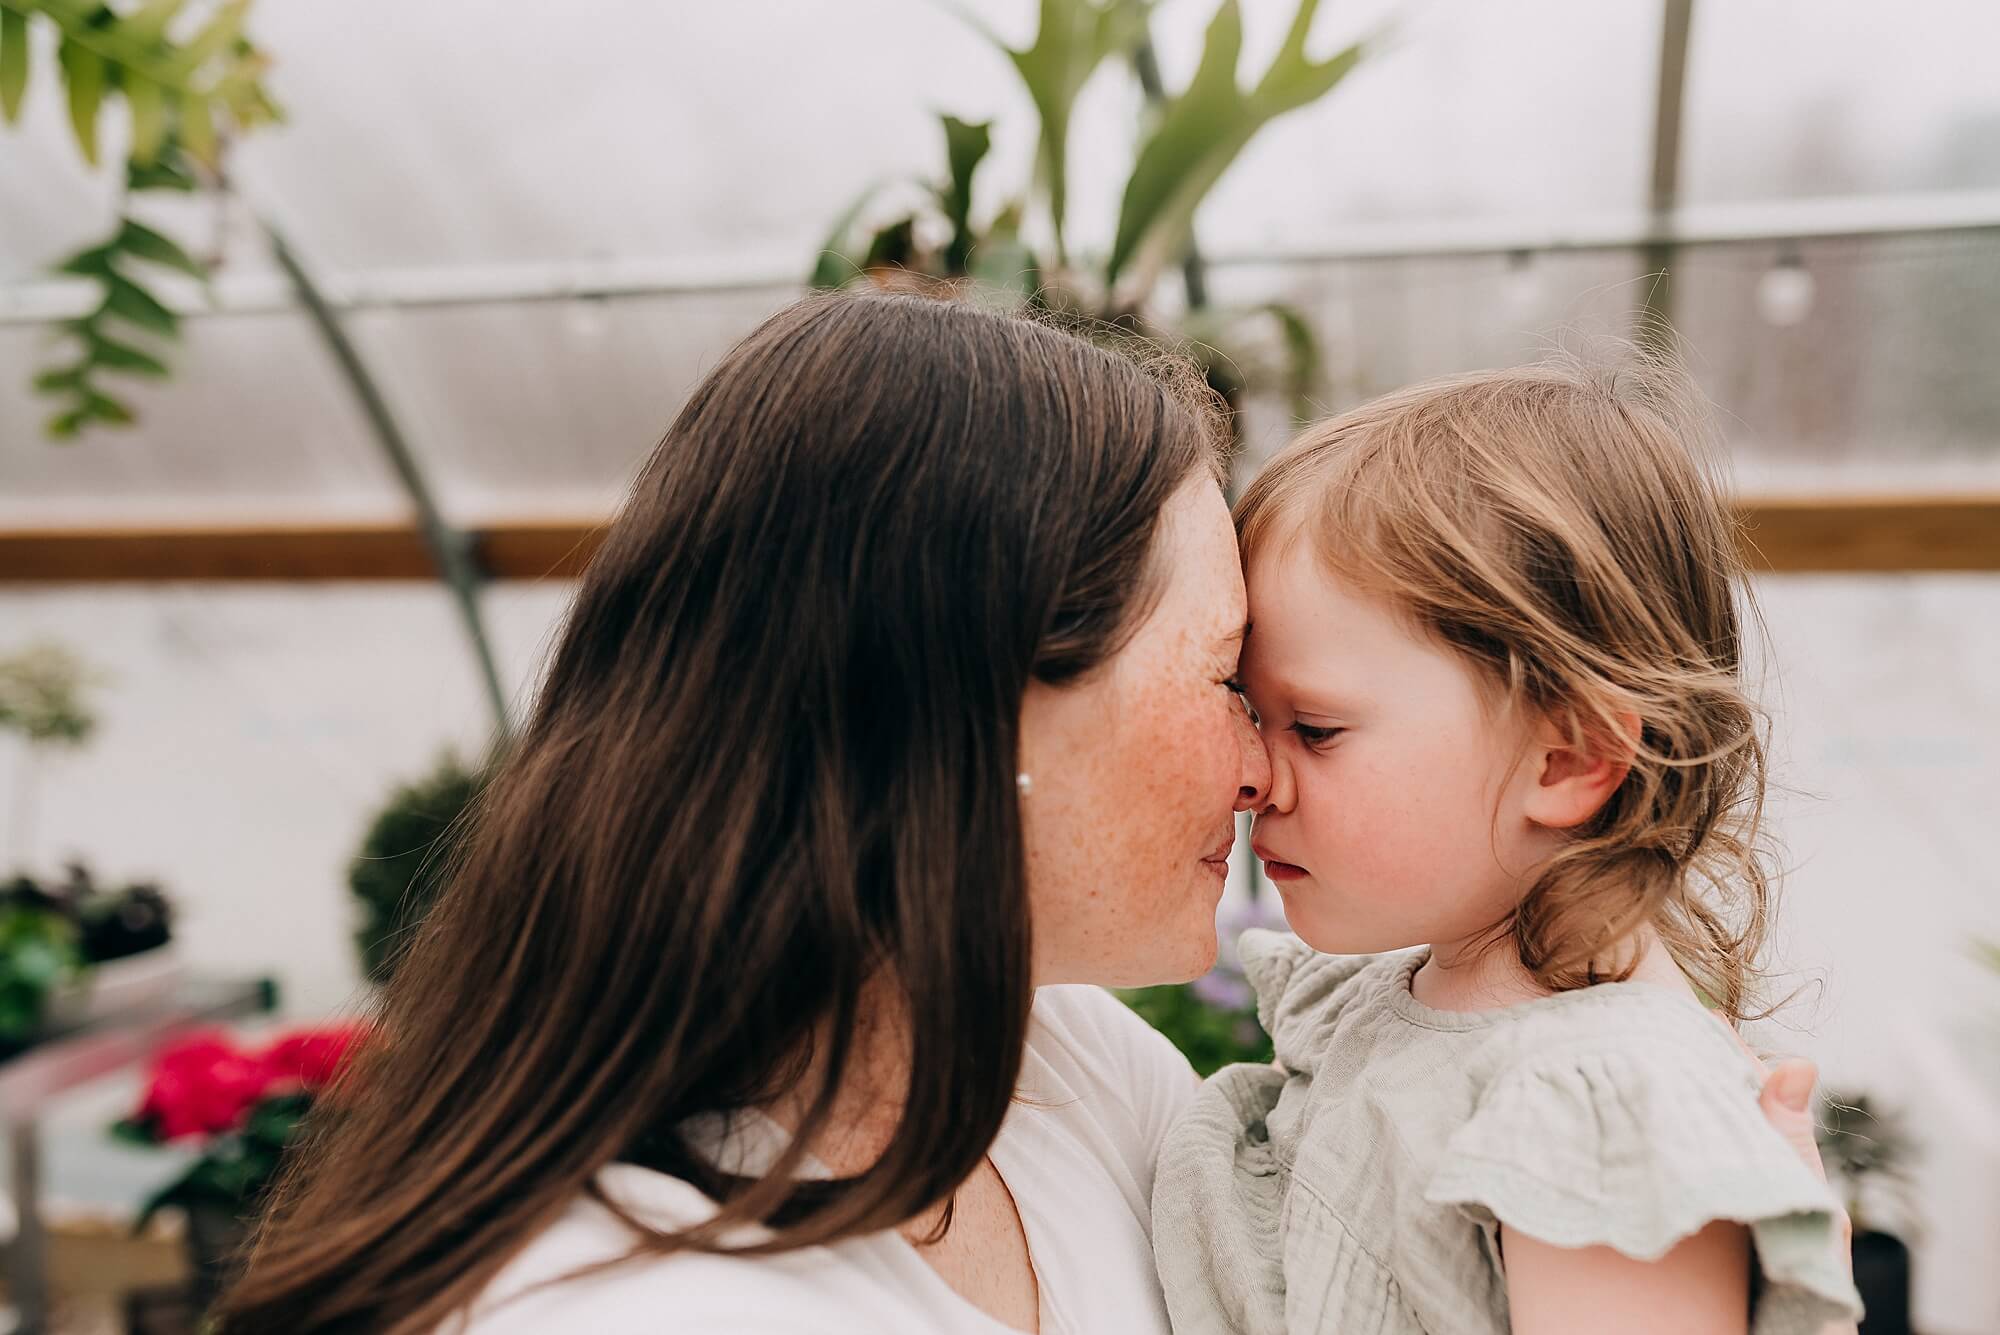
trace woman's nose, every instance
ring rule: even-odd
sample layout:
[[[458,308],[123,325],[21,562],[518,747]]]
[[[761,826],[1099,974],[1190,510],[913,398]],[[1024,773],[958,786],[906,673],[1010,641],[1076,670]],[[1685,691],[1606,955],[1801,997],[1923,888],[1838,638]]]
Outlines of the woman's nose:
[[[1238,725],[1242,751],[1239,787],[1234,809],[1240,811],[1259,811],[1265,806],[1272,781],[1271,760],[1260,731],[1245,717]]]

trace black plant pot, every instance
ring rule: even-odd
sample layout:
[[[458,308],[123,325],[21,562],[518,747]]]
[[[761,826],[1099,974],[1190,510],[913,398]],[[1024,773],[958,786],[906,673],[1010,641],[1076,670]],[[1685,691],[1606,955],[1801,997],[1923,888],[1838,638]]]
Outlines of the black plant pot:
[[[1865,1316],[1860,1325],[1861,1335],[1911,1335],[1911,1259],[1908,1246],[1891,1234],[1869,1231],[1856,1234],[1851,1245],[1855,1283],[1865,1306]]]
[[[235,1210],[209,1205],[197,1205],[187,1209],[186,1241],[191,1271],[191,1294],[195,1313],[205,1313],[233,1277],[238,1251],[248,1236],[248,1227]]]

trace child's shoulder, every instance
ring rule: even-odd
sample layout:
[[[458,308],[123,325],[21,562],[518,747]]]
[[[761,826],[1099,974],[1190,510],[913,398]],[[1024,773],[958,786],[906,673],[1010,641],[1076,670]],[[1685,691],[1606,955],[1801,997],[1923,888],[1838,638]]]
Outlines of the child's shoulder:
[[[1654,1069],[1684,1077],[1703,1074],[1721,1085],[1754,1089],[1758,1084],[1753,1060],[1720,1018],[1705,1009],[1690,990],[1636,981],[1600,984],[1477,1015],[1493,1032],[1488,1079],[1524,1078],[1533,1071],[1593,1065],[1636,1072]]]

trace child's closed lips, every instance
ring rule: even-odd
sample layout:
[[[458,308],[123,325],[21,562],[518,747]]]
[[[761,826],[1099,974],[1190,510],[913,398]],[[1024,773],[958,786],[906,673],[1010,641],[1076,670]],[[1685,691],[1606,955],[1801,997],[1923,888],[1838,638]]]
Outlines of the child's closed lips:
[[[1282,858],[1264,842],[1253,839],[1252,849],[1264,864],[1266,873],[1273,881],[1294,879],[1308,874],[1305,868]]]

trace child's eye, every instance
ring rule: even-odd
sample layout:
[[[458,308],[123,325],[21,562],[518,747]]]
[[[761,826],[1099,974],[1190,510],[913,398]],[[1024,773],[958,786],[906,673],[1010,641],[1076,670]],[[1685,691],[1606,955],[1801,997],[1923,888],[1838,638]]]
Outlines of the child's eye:
[[[1324,728],[1316,727],[1300,722],[1294,722],[1290,728],[1309,748],[1322,749],[1346,730],[1338,727]]]
[[[1238,697],[1249,719],[1253,726],[1261,726],[1261,719],[1257,711],[1248,698],[1246,689],[1239,680],[1232,678],[1223,683],[1227,688]]]

